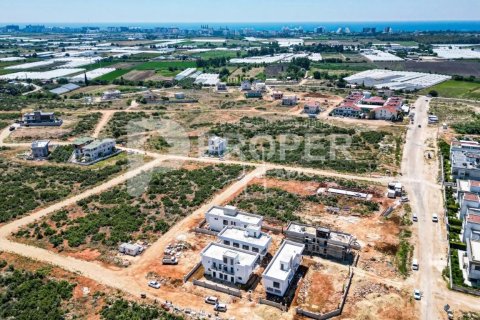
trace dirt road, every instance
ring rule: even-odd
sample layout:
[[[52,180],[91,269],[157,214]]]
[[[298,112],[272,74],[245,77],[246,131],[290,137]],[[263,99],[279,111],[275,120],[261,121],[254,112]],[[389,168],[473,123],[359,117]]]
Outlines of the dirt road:
[[[98,138],[100,133],[102,130],[107,124],[113,115],[116,111],[117,110],[109,110],[105,111],[98,111],[102,113],[102,117],[98,123],[96,127],[92,136],[92,137],[97,138]]]
[[[418,272],[414,273],[413,278],[414,286],[423,292],[422,300],[418,302],[422,319],[446,319],[446,314],[443,310],[443,306],[448,303],[456,310],[479,308],[480,302],[478,298],[451,291],[447,288],[447,284],[442,278],[442,271],[447,265],[447,250],[448,246],[444,221],[437,223],[432,222],[432,214],[436,213],[443,218],[443,194],[437,183],[439,165],[437,161],[426,162],[425,153],[428,147],[427,140],[435,141],[437,137],[437,127],[428,127],[427,114],[429,103],[425,97],[421,97],[415,103],[416,109],[415,124],[410,126],[407,136],[402,163],[403,182],[410,199],[413,212],[418,215],[418,221],[412,226],[416,237],[414,257],[418,259],[420,267]]]

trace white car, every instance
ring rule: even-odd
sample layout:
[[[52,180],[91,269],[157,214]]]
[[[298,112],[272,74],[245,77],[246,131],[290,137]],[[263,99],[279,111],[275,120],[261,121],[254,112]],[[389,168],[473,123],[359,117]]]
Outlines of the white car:
[[[438,220],[438,215],[437,214],[433,214],[432,217],[432,221],[436,223],[440,220]]]
[[[421,300],[421,293],[419,289],[414,289],[414,293],[413,293],[415,301],[416,300]]]
[[[415,223],[416,222],[418,221],[418,217],[417,214],[413,214],[412,219]]]
[[[215,311],[226,312],[227,310],[227,306],[226,304],[218,303],[217,303],[214,308]]]
[[[153,288],[158,289],[160,288],[160,283],[156,281],[149,281],[148,284],[148,286]]]
[[[215,305],[219,304],[217,303],[219,302],[217,297],[213,296],[207,296],[205,299],[205,303]]]

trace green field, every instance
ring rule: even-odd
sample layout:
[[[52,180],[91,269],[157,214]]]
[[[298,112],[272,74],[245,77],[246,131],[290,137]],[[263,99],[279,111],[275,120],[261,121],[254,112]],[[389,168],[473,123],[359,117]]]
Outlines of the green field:
[[[193,54],[193,56],[198,57],[203,59],[218,58],[224,57],[227,58],[236,58],[237,56],[237,51],[216,50],[212,51],[197,53]],[[240,52],[243,53],[245,52]]]
[[[101,61],[82,67],[84,68],[88,71],[100,68],[105,68],[117,63],[119,62],[117,61],[113,61],[113,60],[111,61]]]
[[[136,66],[132,69],[141,71],[146,70],[154,70],[163,76],[168,77],[172,77],[176,75],[180,72],[188,68],[192,68],[196,67],[196,63],[193,61],[150,61]]]
[[[97,80],[104,81],[112,81],[122,76],[131,71],[130,69],[120,69],[113,71],[98,78],[97,79]]]
[[[458,81],[450,80],[426,89],[421,91],[422,94],[428,94],[431,90],[437,91],[440,97],[453,98],[480,100],[480,83],[476,82]]]

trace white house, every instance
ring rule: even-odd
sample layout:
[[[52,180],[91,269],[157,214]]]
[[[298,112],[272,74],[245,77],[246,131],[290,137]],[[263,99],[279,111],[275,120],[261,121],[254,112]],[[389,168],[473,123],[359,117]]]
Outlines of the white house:
[[[292,95],[288,96],[284,96],[282,99],[282,105],[287,106],[293,106],[297,104],[298,100],[297,96],[295,95]]]
[[[480,210],[478,209],[468,209],[467,213],[463,220],[463,242],[465,242],[469,239],[480,241]]]
[[[267,253],[272,241],[272,239],[268,234],[261,232],[261,227],[257,226],[247,226],[246,229],[237,227],[227,226],[218,234],[218,237],[223,244],[235,248],[239,248],[253,253],[258,254],[263,258]]]
[[[254,84],[254,90],[261,91],[261,92],[265,92],[267,88],[265,83],[263,82],[255,81]]]
[[[242,284],[246,284],[254,270],[259,260],[259,254],[255,254],[251,252],[240,249],[233,248],[223,244],[215,243],[211,243],[201,251],[201,261],[204,268],[204,274],[219,280],[228,282],[233,284],[237,283]]]
[[[215,155],[219,156],[223,155],[226,151],[227,145],[226,139],[218,137],[219,136],[214,136],[209,138],[208,145],[208,153],[211,155]]]
[[[258,215],[253,214],[239,211],[236,207],[228,205],[224,207],[218,206],[214,206],[206,212],[206,219],[209,226],[211,230],[218,232],[222,231],[226,226],[235,226],[246,229],[249,226],[256,226],[261,227],[263,221],[263,217]]]
[[[478,283],[480,280],[480,241],[476,240],[469,239],[467,242],[467,254],[468,260],[467,271],[469,281],[474,281]]]
[[[118,90],[108,90],[110,91],[106,91],[103,93],[102,100],[106,101],[110,100],[119,99],[121,98],[121,92]]]
[[[183,92],[178,92],[174,93],[175,100],[176,99],[180,99],[178,100],[185,99],[185,93]]]
[[[108,138],[107,139],[90,141],[83,145],[76,145],[74,153],[75,159],[78,162],[82,162],[89,163],[108,156],[114,154],[116,151],[115,144],[116,146],[116,140]],[[87,141],[88,137],[84,140]]]
[[[244,91],[248,91],[252,90],[252,86],[250,81],[246,80],[244,81],[242,81],[241,86],[241,90]]]
[[[263,280],[263,285],[267,292],[279,296],[284,296],[292,281],[296,272],[302,261],[302,253],[305,247],[304,244],[293,242],[294,241],[285,240],[265,270],[262,276]]]
[[[468,209],[480,209],[480,196],[477,194],[467,192],[463,194],[462,198],[459,199],[460,211],[460,218],[463,219],[467,213]]]
[[[457,185],[457,199],[461,199],[465,193],[471,193],[480,194],[480,183],[479,181],[469,180],[465,180],[457,179],[456,183]]]
[[[32,142],[31,147],[32,157],[36,159],[38,159],[47,158],[49,154],[49,145],[50,141],[48,140],[40,140]]]

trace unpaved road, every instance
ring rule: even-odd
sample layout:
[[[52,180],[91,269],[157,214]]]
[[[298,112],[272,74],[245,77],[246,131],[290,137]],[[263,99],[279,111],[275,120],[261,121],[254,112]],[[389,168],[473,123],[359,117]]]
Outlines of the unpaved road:
[[[113,115],[116,111],[117,110],[109,110],[105,111],[98,111],[102,113],[102,116],[96,127],[92,136],[92,137],[97,138],[98,138],[100,133],[102,130],[107,124]]]
[[[455,310],[480,310],[480,298],[459,293],[449,290],[446,283],[442,278],[442,271],[447,265],[447,253],[448,243],[446,239],[446,231],[443,219],[438,223],[432,222],[432,214],[436,213],[443,218],[443,194],[437,183],[439,163],[435,160],[426,163],[425,152],[428,148],[427,141],[436,141],[438,127],[428,127],[427,119],[428,103],[425,97],[420,97],[415,104],[416,108],[415,124],[411,125],[407,135],[402,164],[403,182],[410,198],[413,213],[418,214],[418,222],[414,223],[413,228],[416,237],[414,257],[419,261],[419,271],[415,272],[411,280],[414,284],[423,294],[421,301],[417,302],[419,304],[421,319],[429,320],[434,319],[446,319],[446,314],[442,307],[447,303]]]

